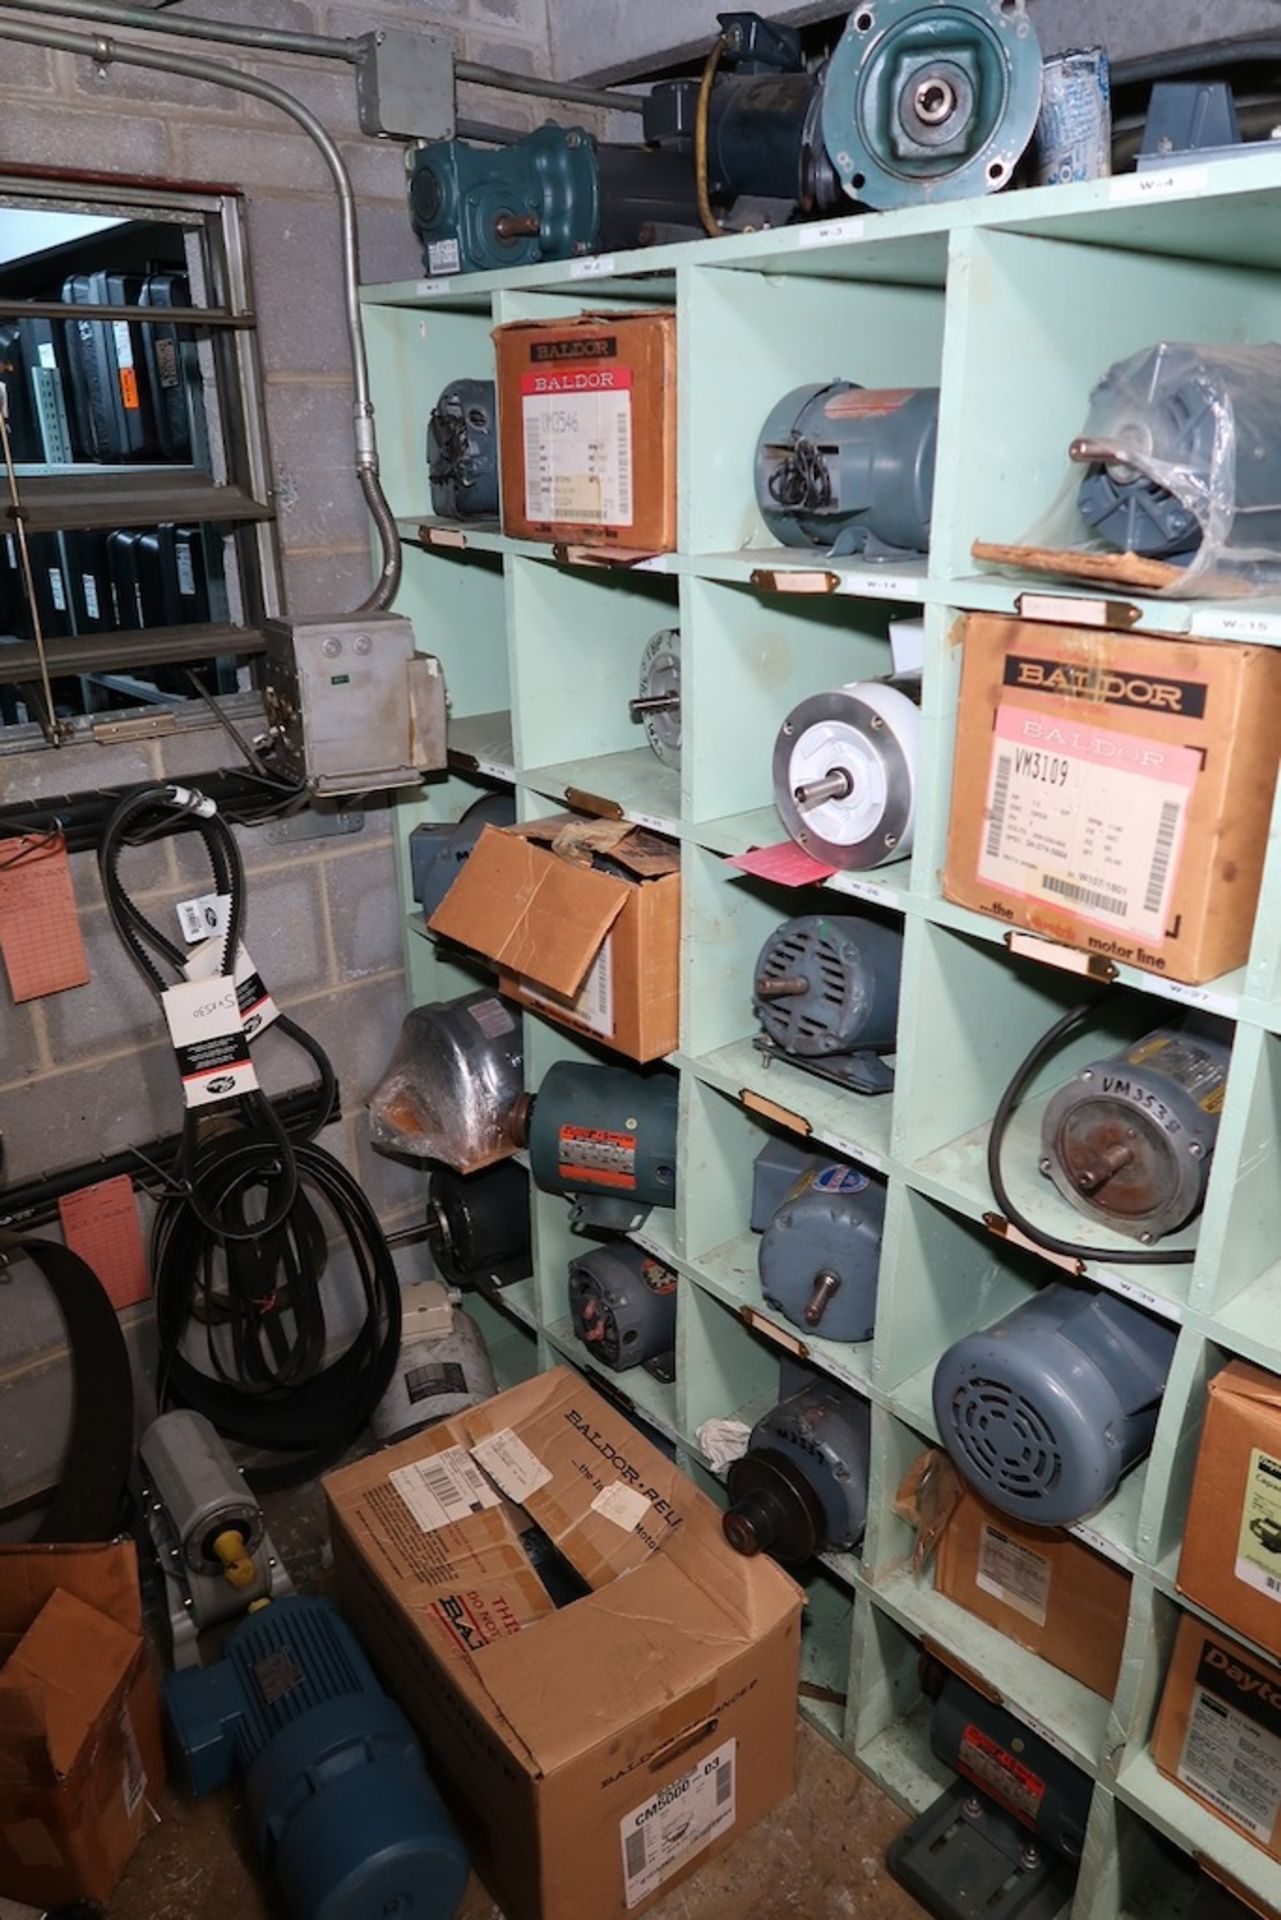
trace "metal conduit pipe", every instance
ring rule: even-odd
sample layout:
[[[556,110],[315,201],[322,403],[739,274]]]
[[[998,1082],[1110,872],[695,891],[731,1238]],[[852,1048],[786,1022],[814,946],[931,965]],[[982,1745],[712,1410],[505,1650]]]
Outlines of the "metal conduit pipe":
[[[390,606],[399,587],[402,563],[398,529],[379,480],[376,438],[359,293],[359,263],[355,197],[350,175],[339,149],[319,120],[299,100],[275,85],[198,56],[132,45],[122,46],[105,35],[90,36],[6,19],[0,21],[0,40],[50,48],[89,59],[97,65],[120,63],[168,72],[253,95],[291,117],[313,141],[329,169],[339,201],[345,312],[354,383],[353,417],[357,475],[382,546],[382,568],[374,590],[354,612],[367,613]]]

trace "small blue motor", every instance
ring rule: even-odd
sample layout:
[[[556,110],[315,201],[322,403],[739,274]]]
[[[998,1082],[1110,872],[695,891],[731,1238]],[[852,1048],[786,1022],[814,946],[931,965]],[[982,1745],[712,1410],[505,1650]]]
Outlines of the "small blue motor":
[[[459,379],[444,387],[431,414],[427,432],[427,454],[433,515],[446,520],[497,521],[499,516],[499,472],[496,386],[493,380]]]
[[[333,1606],[321,1599],[290,1595],[250,1617],[231,1635],[221,1659],[210,1667],[169,1674],[165,1687],[168,1718],[195,1794],[209,1793],[243,1773],[256,1838],[298,1920],[376,1920],[393,1913],[405,1920],[453,1920],[469,1876],[467,1854],[427,1774],[416,1739],[402,1711],[383,1692],[358,1643]]]
[[[771,534],[785,546],[820,547],[836,555],[863,553],[878,557],[928,552],[935,471],[939,400],[938,388],[866,389],[843,379],[796,389],[784,396],[766,419],[756,448],[755,483],[758,507]]]

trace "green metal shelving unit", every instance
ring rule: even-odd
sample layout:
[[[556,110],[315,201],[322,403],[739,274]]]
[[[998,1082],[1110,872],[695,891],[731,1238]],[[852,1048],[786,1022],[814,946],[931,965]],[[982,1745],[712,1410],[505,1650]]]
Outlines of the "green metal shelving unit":
[[[1237,1023],[1230,1084],[1193,1264],[1110,1267],[1119,1239],[1075,1216],[1034,1169],[1035,1098],[1008,1140],[1014,1197],[1048,1227],[1099,1247],[1087,1276],[1178,1324],[1179,1346],[1151,1455],[1077,1534],[1134,1574],[1128,1637],[1116,1698],[1107,1703],[936,1593],[909,1569],[910,1534],[892,1507],[903,1469],[935,1435],[929,1381],[942,1348],[1028,1297],[1056,1268],[986,1230],[985,1135],[1018,1059],[1081,990],[1057,951],[1014,957],[1001,925],[941,899],[959,675],[958,618],[968,610],[1015,610],[1020,593],[1046,584],[975,570],[973,539],[1018,540],[1059,491],[1092,384],[1114,360],[1164,337],[1216,341],[1281,339],[1281,157],[1265,153],[1160,173],[492,275],[368,288],[364,297],[388,491],[405,539],[403,609],[444,664],[452,703],[450,774],[400,809],[408,975],[416,1002],[469,990],[482,978],[459,953],[438,948],[412,910],[404,839],[418,819],[453,819],[494,783],[514,786],[524,819],[559,810],[570,792],[684,842],[683,998],[678,1206],[635,1236],[680,1272],[677,1383],[609,1374],[701,1483],[718,1490],[694,1436],[711,1415],[753,1419],[776,1398],[779,1355],[798,1339],[762,1302],[748,1220],[752,1160],[774,1118],[890,1178],[876,1338],[864,1347],[808,1340],[808,1359],[871,1397],[874,1438],[870,1520],[861,1556],[829,1554],[811,1570],[801,1710],[909,1810],[920,1810],[950,1777],[931,1756],[916,1663],[924,1639],[972,1668],[1097,1783],[1074,1920],[1178,1914],[1192,1894],[1198,1858],[1275,1904],[1279,1871],[1266,1855],[1156,1773],[1147,1744],[1180,1610],[1173,1579],[1209,1376],[1234,1355],[1281,1365],[1281,807],[1276,811],[1250,963],[1201,989],[1122,967],[1120,1020],[1167,1018],[1167,1002],[1224,1013]],[[804,896],[744,878],[723,856],[784,837],[772,807],[771,751],[781,716],[805,694],[889,669],[888,624],[924,608],[923,744],[916,848],[912,860],[824,888],[901,914],[907,938],[895,1093],[869,1101],[762,1058],[752,1047],[752,964],[767,930],[804,907]],[[679,328],[680,550],[629,570],[558,561],[546,545],[431,524],[423,442],[428,411],[449,379],[493,374],[491,327],[508,319],[673,304]],[[752,499],[752,451],[768,407],[790,386],[840,376],[873,385],[942,385],[933,547],[926,565],[880,567],[771,548]],[[564,1200],[534,1195],[536,1277],[477,1307],[504,1380],[564,1361],[594,1371],[568,1324],[564,1273],[573,1247]],[[684,758],[680,774],[660,766],[627,713],[644,644],[658,628],[682,629]],[[1215,604],[1127,596],[1140,629],[1281,644],[1281,601]],[[560,1057],[596,1057],[553,1023],[525,1014],[529,1087]],[[1055,1084],[1101,1046],[1097,1028],[1054,1065]],[[1054,586],[1067,603],[1098,595]]]

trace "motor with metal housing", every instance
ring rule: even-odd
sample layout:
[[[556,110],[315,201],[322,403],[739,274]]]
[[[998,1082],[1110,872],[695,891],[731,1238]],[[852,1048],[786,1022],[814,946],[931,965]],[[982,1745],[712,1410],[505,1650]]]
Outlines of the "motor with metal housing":
[[[571,1197],[570,1227],[630,1232],[641,1226],[654,1206],[672,1208],[676,1195],[677,1078],[666,1070],[644,1073],[626,1068],[561,1061],[548,1068],[526,1121],[531,1174],[542,1190]]]
[[[757,1261],[764,1300],[804,1332],[832,1341],[857,1343],[870,1339],[874,1331],[878,1278],[886,1199],[885,1183],[846,1163],[814,1156],[816,1163],[804,1166],[767,1214]],[[761,1217],[778,1188],[778,1163],[771,1143],[759,1154],[754,1171],[752,1221]]]
[[[268,1531],[261,1508],[219,1434],[204,1415],[184,1408],[160,1414],[144,1431],[139,1446],[143,1480],[142,1505],[164,1579],[174,1668],[180,1669],[200,1664],[198,1636],[207,1628],[236,1617],[259,1602],[292,1591],[291,1581]]]
[[[463,1177],[443,1165],[432,1168],[428,1186],[427,1223],[429,1250],[438,1272],[453,1287],[484,1292],[528,1277],[533,1271],[528,1173],[518,1161],[508,1160]]]
[[[418,1744],[403,1712],[383,1691],[354,1635],[328,1600],[289,1595],[250,1617],[233,1632],[220,1659],[207,1669],[168,1676],[164,1700],[174,1741],[196,1795],[211,1793],[241,1774],[254,1836],[296,1920],[368,1920],[369,1915],[412,1914],[416,1920],[453,1920],[468,1880],[468,1856],[426,1771]]]
[[[1224,1023],[1205,1019],[1178,1030],[1161,1027],[1114,1055],[1088,1064],[1052,1096],[1042,1118],[1040,1170],[1079,1213],[1147,1244],[1178,1231],[1198,1214],[1204,1201],[1225,1093],[1231,1054],[1231,1032]]]
[[[359,794],[421,785],[424,773],[443,771],[447,763],[445,682],[438,658],[416,652],[413,624],[406,618],[384,611],[348,616],[265,622],[263,703],[271,739],[293,777],[320,796]]]
[[[782,1053],[797,1067],[863,1094],[891,1091],[895,1076],[883,1057],[896,1047],[903,934],[864,915],[807,915],[785,922],[765,943],[756,962],[753,1009],[764,1030],[755,1043],[767,1057]]]
[[[918,680],[884,680],[857,681],[803,700],[784,720],[774,748],[773,781],[776,808],[789,835],[818,861],[838,870],[864,870],[903,859],[911,852],[915,824],[917,747],[920,729]]]
[[[785,1565],[795,1565],[826,1549],[851,1550],[862,1538],[866,1521],[870,1446],[870,1405],[861,1397],[795,1363],[782,1369],[783,1399],[754,1425],[746,1454],[731,1464],[727,1480],[730,1503],[722,1519],[725,1536],[734,1550],[748,1556],[764,1551]]]
[[[434,1422],[468,1410],[499,1391],[484,1338],[474,1320],[458,1306],[458,1296],[438,1280],[427,1279],[403,1289],[401,1347],[395,1371],[371,1418],[374,1433],[383,1444],[390,1444]]]
[[[933,1405],[940,1436],[958,1470],[983,1498],[1014,1518],[1047,1527],[1072,1526],[1110,1498],[1122,1478],[1149,1450],[1176,1343],[1177,1328],[1113,1295],[1054,1282],[991,1326],[965,1336],[945,1351],[934,1370]]]
[[[482,990],[412,1009],[405,1018],[393,1056],[368,1103],[371,1142],[382,1150],[441,1162],[462,1174],[472,1173],[511,1156],[522,1143],[521,1115],[524,1099],[523,1027],[518,1013],[495,992]]]
[[[631,720],[643,722],[649,746],[663,765],[680,769],[682,744],[680,632],[674,629],[655,634],[647,644],[641,658],[638,696],[629,702]]]
[[[429,922],[473,851],[486,825],[504,828],[515,825],[516,811],[513,793],[504,791],[485,795],[470,806],[457,822],[425,822],[413,828],[409,836],[410,871],[413,896]]]
[[[616,1240],[574,1257],[569,1266],[569,1302],[575,1335],[602,1365],[618,1373],[639,1365],[665,1383],[675,1379],[675,1351],[677,1274],[632,1241]]]
[[[925,555],[929,547],[936,460],[939,400],[938,388],[870,389],[841,379],[822,385],[803,386],[790,391],[772,409],[761,432],[755,454],[755,490],[759,510],[772,536],[787,547],[819,547],[835,557],[860,553],[876,558]]]
[[[445,520],[496,521],[499,516],[499,458],[496,384],[493,380],[458,379],[445,386],[431,413],[427,431],[427,458],[433,515]]]

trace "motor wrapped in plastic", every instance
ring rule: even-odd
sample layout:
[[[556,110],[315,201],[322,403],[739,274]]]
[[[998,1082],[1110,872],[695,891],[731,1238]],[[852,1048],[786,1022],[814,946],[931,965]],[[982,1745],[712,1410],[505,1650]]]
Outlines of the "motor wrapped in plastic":
[[[673,1207],[676,1193],[676,1135],[678,1080],[665,1070],[644,1074],[630,1069],[562,1061],[549,1068],[534,1099],[528,1130],[530,1166],[535,1183],[544,1190],[572,1197],[571,1225],[630,1232],[642,1224],[653,1206]]]
[[[369,1102],[371,1141],[382,1150],[440,1161],[460,1173],[470,1173],[510,1156],[517,1148],[523,1088],[523,1035],[520,1015],[493,992],[481,991],[414,1009],[406,1016],[390,1063]]]
[[[894,1050],[897,1033],[903,934],[864,915],[807,915],[785,922],[766,940],[756,963],[753,1007],[764,1031],[757,1043],[764,1053],[782,1053],[797,1064],[862,1094],[890,1091],[895,1076],[881,1056]]]
[[[485,825],[506,828],[516,823],[515,797],[508,791],[483,796],[472,804],[456,823],[425,822],[411,830],[409,837],[412,894],[429,922],[476,846]]]
[[[776,740],[773,761],[774,802],[787,833],[817,860],[837,870],[863,870],[902,859],[911,852],[915,824],[916,764],[919,733],[919,683],[868,679],[808,697],[786,716]]]
[[[499,513],[499,462],[496,386],[493,380],[458,379],[445,386],[430,415],[427,432],[427,456],[433,515],[446,520],[497,520]]]
[[[936,461],[939,397],[938,388],[869,389],[843,379],[799,388],[784,395],[767,418],[754,457],[757,506],[772,535],[787,547],[819,547],[833,555],[864,553],[874,558],[928,553]]]
[[[617,1240],[575,1257],[569,1265],[569,1302],[575,1335],[602,1365],[618,1373],[639,1365],[665,1381],[674,1379],[677,1274],[642,1248],[629,1240]]]
[[[1148,1452],[1177,1338],[1176,1328],[1113,1296],[1056,1282],[991,1326],[963,1337],[941,1355],[933,1380],[934,1414],[942,1440],[959,1471],[987,1501],[1014,1518],[1049,1527],[1071,1526],[1109,1499],[1123,1475]]]
[[[735,1550],[748,1556],[765,1551],[784,1565],[795,1565],[826,1549],[849,1550],[861,1541],[866,1522],[870,1449],[870,1403],[831,1380],[817,1377],[789,1394],[754,1425],[746,1454],[731,1464],[728,1475],[729,1506],[722,1519],[725,1536]],[[803,1369],[793,1368],[783,1387],[803,1377]]]

